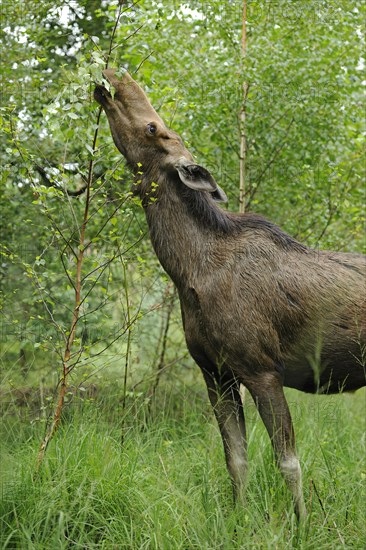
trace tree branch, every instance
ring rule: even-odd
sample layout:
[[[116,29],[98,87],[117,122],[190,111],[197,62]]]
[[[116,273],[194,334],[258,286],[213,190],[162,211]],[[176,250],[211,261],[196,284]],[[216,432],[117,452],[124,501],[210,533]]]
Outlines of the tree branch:
[[[80,189],[75,191],[72,191],[65,189],[56,183],[58,182],[54,182],[48,177],[47,173],[44,168],[37,164],[35,164],[34,167],[35,169],[39,174],[41,176],[44,183],[47,187],[54,187],[60,190],[68,196],[72,197],[76,197],[82,194],[86,191],[87,187],[87,183],[81,188]]]
[[[258,178],[257,177],[257,182],[255,186],[253,186],[250,192],[249,198],[246,206],[249,207],[263,179],[264,175],[277,158],[279,154],[284,147],[286,143],[291,127],[294,121],[294,118],[292,118],[286,129],[284,138],[278,147],[275,147],[272,151],[273,153],[270,159],[262,170]]]

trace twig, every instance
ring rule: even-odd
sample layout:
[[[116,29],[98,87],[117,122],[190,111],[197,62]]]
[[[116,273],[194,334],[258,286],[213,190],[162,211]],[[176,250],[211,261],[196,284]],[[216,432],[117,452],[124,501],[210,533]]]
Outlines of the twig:
[[[272,149],[273,153],[270,159],[262,170],[258,178],[257,179],[256,186],[253,186],[251,190],[247,204],[247,207],[249,207],[255,195],[258,190],[259,186],[262,181],[264,175],[273,163],[277,158],[279,154],[282,150],[286,143],[288,135],[289,135],[290,129],[294,121],[294,118],[292,118],[286,129],[286,133],[284,138],[278,147]]]
[[[153,49],[152,51],[144,57],[135,70],[134,73],[135,75],[138,72],[141,67],[150,56],[153,55],[154,51]]]
[[[79,196],[85,192],[87,188],[87,185],[85,185],[78,190],[74,191],[69,190],[62,187],[57,184],[57,182],[53,182],[48,176],[44,168],[37,164],[34,165],[36,171],[39,173],[47,187],[54,187],[58,189],[67,195],[72,197],[76,197]]]
[[[174,288],[172,293],[169,295],[168,302],[166,317],[165,322],[162,326],[161,345],[161,350],[157,367],[154,381],[147,395],[149,399],[148,408],[148,417],[151,413],[151,408],[161,376],[164,370],[165,363],[165,359],[167,344],[167,339],[170,326],[171,316],[174,308],[176,293],[176,289]],[[170,293],[169,292],[170,284],[166,290],[166,294]]]

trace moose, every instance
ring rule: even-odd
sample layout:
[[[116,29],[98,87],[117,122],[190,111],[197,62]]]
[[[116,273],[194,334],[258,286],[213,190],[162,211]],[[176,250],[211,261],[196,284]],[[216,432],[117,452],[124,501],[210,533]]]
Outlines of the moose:
[[[356,390],[366,384],[366,282],[365,277],[366,255],[314,250],[300,243],[265,218],[251,213],[238,214],[224,210],[217,204],[228,199],[209,171],[196,163],[179,135],[167,127],[152,106],[143,90],[127,72],[118,78],[114,69],[106,69],[103,76],[114,89],[113,96],[103,84],[96,84],[94,96],[107,115],[114,142],[134,174],[132,191],[140,197],[145,212],[152,244],[160,262],[175,284],[179,295],[183,325],[188,350],[202,372],[222,437],[228,471],[233,484],[234,498],[243,499],[247,474],[247,450],[245,421],[240,391],[240,383],[250,392],[270,437],[276,461],[293,497],[295,513],[300,520],[306,516],[301,477],[301,470],[295,447],[295,438],[289,409],[283,390],[284,386],[307,392],[328,394]]]

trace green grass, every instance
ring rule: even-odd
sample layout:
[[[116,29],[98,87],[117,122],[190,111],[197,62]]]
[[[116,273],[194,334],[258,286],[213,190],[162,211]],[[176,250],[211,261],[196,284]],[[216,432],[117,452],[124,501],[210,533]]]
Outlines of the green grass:
[[[274,465],[269,440],[249,398],[246,404],[248,423],[250,471],[246,507],[233,507],[231,489],[224,462],[221,440],[205,394],[187,388],[179,394],[160,394],[153,420],[147,424],[143,415],[144,404],[130,412],[125,421],[124,441],[121,445],[121,409],[117,399],[74,403],[68,410],[62,425],[50,446],[38,478],[33,477],[38,446],[42,436],[42,425],[14,409],[4,417],[1,434],[1,548],[47,550],[72,548],[95,549],[269,549],[302,548],[306,549],[365,548],[365,454],[365,392],[332,397],[306,396],[293,391],[287,393],[295,424],[298,448],[303,470],[305,496],[309,513],[307,523],[299,530],[293,515],[290,497]]]

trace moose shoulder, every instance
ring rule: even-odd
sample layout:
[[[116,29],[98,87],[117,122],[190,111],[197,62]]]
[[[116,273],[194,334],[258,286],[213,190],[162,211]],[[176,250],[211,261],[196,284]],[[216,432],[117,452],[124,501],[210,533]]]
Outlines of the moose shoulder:
[[[106,70],[105,75],[115,90],[114,97],[101,85],[96,86],[95,97],[106,112],[115,144],[124,156],[135,175],[134,192],[139,194],[144,206],[152,243],[158,258],[178,289],[186,340],[190,352],[202,371],[222,436],[227,464],[236,496],[243,496],[247,467],[245,423],[239,391],[240,382],[246,386],[254,399],[272,442],[278,464],[292,493],[297,517],[305,517],[305,508],[301,484],[301,472],[295,449],[295,441],[290,414],[283,391],[284,385],[308,392],[332,393],[360,388],[366,383],[365,256],[314,251],[299,243],[269,221],[249,213],[241,215],[224,211],[216,203],[227,200],[225,194],[206,169],[196,164],[178,135],[166,127],[137,83],[126,73],[120,81],[113,70]]]

